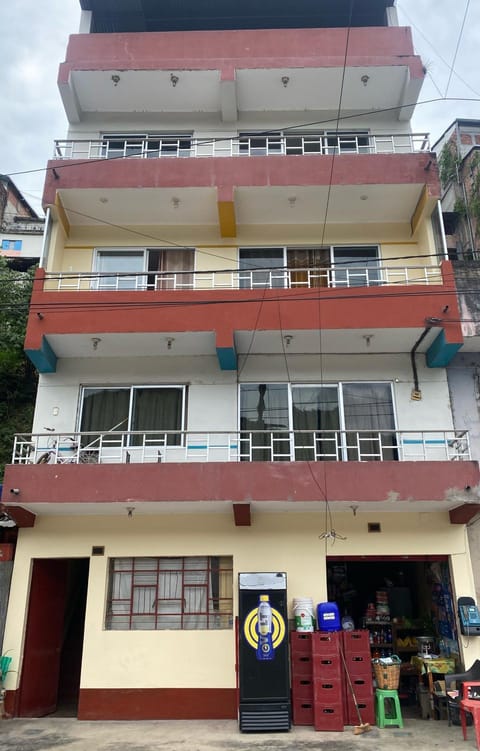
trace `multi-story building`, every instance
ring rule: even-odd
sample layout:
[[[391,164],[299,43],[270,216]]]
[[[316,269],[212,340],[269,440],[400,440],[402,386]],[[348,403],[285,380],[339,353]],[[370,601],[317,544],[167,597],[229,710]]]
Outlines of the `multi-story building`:
[[[455,428],[469,430],[471,454],[474,459],[480,459],[480,392],[479,388],[480,358],[479,286],[480,273],[480,120],[460,119],[453,122],[433,147],[438,156],[441,185],[441,202],[445,228],[448,253],[451,260],[458,297],[464,344],[447,369]],[[479,572],[480,554],[480,531],[477,519],[468,528],[474,572]],[[476,593],[480,597],[480,578],[476,575]]]
[[[39,216],[30,205],[10,177],[0,174],[0,256],[6,257],[10,265],[16,269],[23,270],[39,261],[41,254],[45,220]]]
[[[471,119],[456,119],[433,146],[438,156],[442,189],[441,199],[449,257],[455,260],[467,261],[480,260],[480,121]]]
[[[4,484],[2,503],[19,528],[4,644],[17,672],[7,676],[7,707],[18,716],[53,712],[58,702],[73,702],[80,718],[236,717],[238,572],[286,572],[289,599],[307,597],[318,603],[334,599],[361,627],[369,603],[387,599],[407,653],[409,629],[434,629],[458,660],[469,664],[478,653],[477,642],[457,640],[455,598],[475,593],[465,526],[478,510],[479,463],[470,459],[468,431],[454,429],[445,368],[463,343],[454,281],[441,228],[437,163],[426,134],[411,133],[410,120],[425,74],[408,29],[398,26],[393,0],[347,3],[278,0],[266,16],[264,6],[184,2],[179,9],[170,4],[124,3],[118,11],[105,0],[82,0],[81,30],[71,37],[58,81],[69,123],[67,139],[56,141],[54,157],[48,164],[44,195],[48,221],[45,260],[36,277],[25,346],[40,375],[33,432],[17,436]]]

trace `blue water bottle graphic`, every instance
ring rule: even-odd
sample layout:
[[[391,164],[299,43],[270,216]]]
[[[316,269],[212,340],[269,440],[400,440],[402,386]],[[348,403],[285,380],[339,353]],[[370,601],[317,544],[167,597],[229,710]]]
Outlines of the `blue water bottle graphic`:
[[[257,621],[258,643],[256,651],[257,661],[274,660],[274,652],[272,634],[273,625],[272,620],[272,611],[269,600],[269,595],[262,594],[259,598],[259,603],[257,613]]]

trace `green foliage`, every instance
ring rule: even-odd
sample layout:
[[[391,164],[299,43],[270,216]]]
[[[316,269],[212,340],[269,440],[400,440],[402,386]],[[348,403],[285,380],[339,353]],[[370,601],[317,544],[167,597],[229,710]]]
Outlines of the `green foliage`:
[[[443,186],[445,186],[451,181],[457,178],[457,169],[461,162],[455,144],[450,142],[443,147],[438,160],[440,180]]]
[[[29,431],[31,428],[37,383],[37,375],[32,365],[23,352],[23,346],[34,273],[33,268],[26,272],[11,271],[4,258],[0,258],[0,478],[3,477],[4,465],[11,460],[14,433],[18,432]]]
[[[471,179],[469,194],[468,207],[470,214],[475,221],[475,233],[477,237],[480,237],[480,155],[477,150],[473,156],[469,164]]]

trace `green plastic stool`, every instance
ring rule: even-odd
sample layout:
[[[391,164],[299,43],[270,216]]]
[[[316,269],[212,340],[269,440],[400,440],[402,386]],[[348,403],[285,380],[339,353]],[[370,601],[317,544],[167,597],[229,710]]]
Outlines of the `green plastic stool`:
[[[399,699],[397,690],[378,689],[378,687],[375,692],[376,723],[379,728],[383,728],[389,726],[397,726],[403,728],[403,721]],[[386,700],[390,706],[390,711],[386,711],[385,706]]]

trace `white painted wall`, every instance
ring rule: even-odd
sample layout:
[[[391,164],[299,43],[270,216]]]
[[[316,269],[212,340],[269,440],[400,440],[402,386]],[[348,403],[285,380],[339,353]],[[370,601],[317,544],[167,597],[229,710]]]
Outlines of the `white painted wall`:
[[[216,357],[90,358],[64,359],[59,361],[56,374],[40,374],[34,421],[33,432],[44,432],[45,427],[54,428],[58,432],[72,432],[76,429],[81,385],[144,384],[189,384],[187,430],[233,430],[237,428],[238,398],[237,372],[220,371]],[[423,355],[417,355],[419,381],[422,392],[422,401],[414,401],[410,399],[413,382],[409,354],[399,355],[324,355],[289,355],[286,363],[284,356],[275,355],[242,357],[239,363],[240,381],[246,383],[287,382],[289,377],[294,383],[314,383],[346,381],[392,381],[398,430],[450,430],[453,426],[445,369],[427,369]]]

